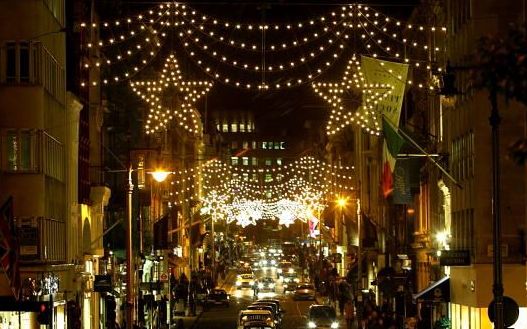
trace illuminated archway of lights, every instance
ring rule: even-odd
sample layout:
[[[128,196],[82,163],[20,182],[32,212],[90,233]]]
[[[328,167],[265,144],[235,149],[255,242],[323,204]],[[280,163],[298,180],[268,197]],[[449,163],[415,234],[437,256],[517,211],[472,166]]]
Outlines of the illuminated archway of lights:
[[[149,113],[146,121],[145,128],[147,134],[154,133],[166,129],[170,123],[174,120],[184,129],[193,134],[200,134],[200,126],[199,112],[193,107],[197,100],[208,92],[212,86],[212,83],[205,81],[183,81],[177,60],[174,54],[170,54],[166,59],[162,70],[157,81],[131,81],[130,85],[134,92],[144,100],[149,106]],[[175,103],[173,97],[169,94],[175,94],[179,96],[179,102]],[[165,99],[165,97],[172,102],[168,103]]]
[[[444,62],[446,28],[407,23],[384,14],[368,6],[357,4],[330,6],[331,10],[322,15],[295,22],[278,23],[266,22],[236,22],[208,15],[186,4],[166,2],[136,15],[105,22],[85,22],[81,24],[87,40],[83,47],[96,56],[87,56],[81,65],[85,69],[102,69],[103,77],[100,81],[83,80],[80,85],[87,86],[119,82],[130,79],[150,64],[165,44],[175,45],[167,40],[175,40],[177,47],[208,76],[218,82],[245,89],[262,90],[293,87],[311,82],[331,68],[349,50],[368,56],[409,64],[413,70],[424,72],[407,81],[409,85],[422,89],[437,89],[435,83],[429,77],[442,69],[436,64]]]
[[[210,215],[214,219],[225,219],[227,223],[236,223],[243,227],[254,225],[260,220],[278,220],[279,225],[289,226],[297,220],[318,223],[322,212],[328,203],[334,201],[338,195],[351,194],[355,191],[354,167],[333,166],[312,157],[303,157],[289,164],[274,168],[241,169],[217,160],[208,162],[199,168],[199,175],[193,170],[179,172],[174,176],[181,177],[172,183],[176,186],[185,186],[185,181],[190,182],[200,176],[203,190],[201,213]],[[253,177],[252,174],[259,174],[263,176],[270,174],[280,178],[272,181],[244,179],[243,177]],[[174,203],[189,202],[178,197],[185,194],[181,191],[175,193],[176,199]]]

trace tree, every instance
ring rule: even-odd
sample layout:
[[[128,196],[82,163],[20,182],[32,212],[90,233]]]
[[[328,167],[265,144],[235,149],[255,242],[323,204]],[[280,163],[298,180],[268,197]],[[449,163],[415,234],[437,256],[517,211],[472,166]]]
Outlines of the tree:
[[[479,65],[475,71],[476,77],[476,87],[496,92],[504,96],[507,101],[512,100],[517,101],[527,106],[527,32],[525,26],[511,26],[508,32],[505,36],[498,35],[492,36],[487,36],[480,39],[477,49],[478,61]],[[519,164],[523,165],[527,159],[527,139],[521,138],[514,143],[509,148],[509,157]]]

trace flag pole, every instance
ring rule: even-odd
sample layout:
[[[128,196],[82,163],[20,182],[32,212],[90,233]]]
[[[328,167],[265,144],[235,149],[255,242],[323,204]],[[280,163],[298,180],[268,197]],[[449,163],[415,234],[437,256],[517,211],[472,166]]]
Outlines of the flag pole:
[[[398,132],[414,146],[421,152],[426,156],[426,158],[430,160],[436,167],[452,181],[455,185],[462,189],[463,188],[461,184],[453,177],[433,158],[435,155],[430,154],[425,150],[415,141],[407,134],[401,129],[393,124],[387,117],[383,115],[383,117],[387,123],[391,126],[391,128]]]

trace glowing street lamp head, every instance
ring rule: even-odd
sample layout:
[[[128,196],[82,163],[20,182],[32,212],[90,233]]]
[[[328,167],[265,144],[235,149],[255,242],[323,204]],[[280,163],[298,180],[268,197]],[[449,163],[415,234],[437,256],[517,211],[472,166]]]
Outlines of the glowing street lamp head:
[[[160,170],[156,170],[156,171],[150,173],[154,179],[158,182],[162,182],[173,172],[164,171]]]
[[[347,202],[347,199],[342,197],[339,197],[337,200],[337,205],[342,208],[346,206]]]

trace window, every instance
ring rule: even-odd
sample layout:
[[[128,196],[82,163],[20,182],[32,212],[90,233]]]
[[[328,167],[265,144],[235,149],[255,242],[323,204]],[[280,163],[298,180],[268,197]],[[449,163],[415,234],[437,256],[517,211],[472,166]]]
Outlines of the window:
[[[246,131],[245,127],[246,129],[245,123],[241,122],[239,126],[239,130],[240,132],[244,132]]]
[[[20,46],[20,60],[19,58],[20,64],[19,62],[20,68],[20,82],[24,82],[28,83],[30,80],[30,64],[29,47],[29,43],[25,42],[27,43],[21,43]]]
[[[258,159],[255,157],[253,157],[252,160],[252,164],[253,166],[257,166],[258,164]]]
[[[282,159],[281,158],[277,158],[276,161],[277,165],[280,165],[278,166],[282,165]]]
[[[249,122],[246,124],[247,132],[252,132],[254,129],[253,123],[251,122]]]
[[[271,166],[272,164],[272,160],[270,159],[266,159],[265,162],[266,167],[267,166]]]
[[[256,141],[252,141],[252,149],[257,149],[257,142]]]
[[[268,174],[265,174],[265,182],[269,182],[273,181],[272,175],[270,173],[266,173]]]
[[[267,147],[268,145],[268,149],[273,149],[273,142],[268,142]]]
[[[247,157],[242,157],[242,162],[244,166],[250,165],[249,164],[249,158]]]
[[[28,130],[16,131],[18,130],[12,130],[7,132],[7,166],[6,170],[19,171],[32,170],[36,169],[34,165],[34,161],[32,149],[36,147],[36,142],[32,133]]]
[[[221,124],[219,123],[217,123],[216,128],[219,133],[221,130]]]
[[[8,42],[6,45],[6,81],[9,82],[15,82],[16,80],[16,43],[14,42]]]
[[[262,149],[267,149],[267,142],[262,142]]]
[[[258,175],[255,173],[252,174],[252,179],[253,181],[257,181],[258,179]]]
[[[280,142],[280,149],[284,150],[285,148],[285,142]]]
[[[222,132],[227,132],[229,131],[229,127],[227,123],[223,123],[222,126]]]
[[[243,177],[242,175],[244,181],[249,181],[249,174],[247,173],[243,173]]]
[[[280,143],[279,142],[275,142],[274,145],[274,149],[278,150],[279,148],[280,150]]]
[[[231,132],[236,132],[238,131],[238,127],[237,123],[232,123],[231,126]]]
[[[231,157],[231,164],[234,165],[238,165],[238,157]]]
[[[243,141],[243,149],[248,149],[249,147],[249,142],[247,141]]]
[[[232,141],[231,144],[231,149],[232,149],[236,150],[238,147],[238,142],[236,141]]]

